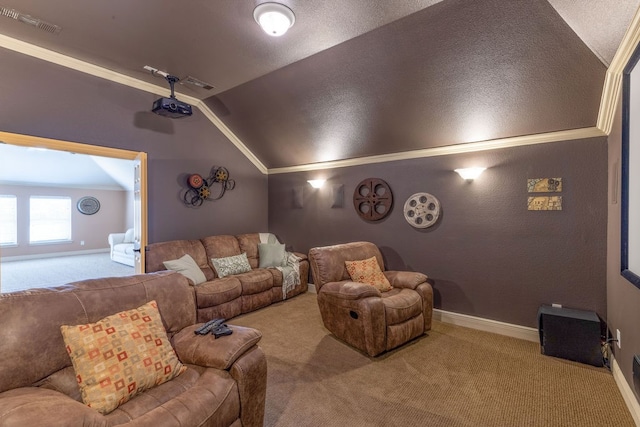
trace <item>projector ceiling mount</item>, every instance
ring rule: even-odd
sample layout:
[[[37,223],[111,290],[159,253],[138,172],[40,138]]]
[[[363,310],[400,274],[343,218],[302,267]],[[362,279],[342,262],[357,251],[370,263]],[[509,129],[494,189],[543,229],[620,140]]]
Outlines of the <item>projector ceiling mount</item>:
[[[187,117],[192,115],[192,106],[176,99],[174,89],[175,83],[179,81],[179,78],[149,66],[145,66],[144,69],[150,71],[152,75],[159,75],[165,78],[169,84],[171,92],[169,97],[162,97],[155,101],[152,106],[152,112],[156,113],[156,114],[172,118],[180,118]]]

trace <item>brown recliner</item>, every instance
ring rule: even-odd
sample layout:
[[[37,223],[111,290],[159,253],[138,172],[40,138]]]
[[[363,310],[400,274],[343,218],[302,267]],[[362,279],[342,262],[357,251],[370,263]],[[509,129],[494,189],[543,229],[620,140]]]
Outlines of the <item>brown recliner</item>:
[[[354,242],[345,244],[312,248],[309,253],[309,257],[313,281],[316,288],[319,307],[325,327],[338,338],[373,357],[404,344],[431,329],[433,302],[433,291],[424,274],[416,272],[402,271],[385,271],[382,255],[375,244],[367,242]],[[352,282],[346,269],[345,261],[363,260],[375,256],[381,269],[393,288],[385,292],[381,292],[375,287],[369,284]]]

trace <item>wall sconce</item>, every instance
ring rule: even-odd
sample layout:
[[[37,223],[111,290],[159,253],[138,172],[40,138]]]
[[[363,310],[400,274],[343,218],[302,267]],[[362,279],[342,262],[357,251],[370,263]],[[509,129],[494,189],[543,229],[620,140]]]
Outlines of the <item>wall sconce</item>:
[[[325,180],[323,179],[318,179],[314,180],[308,180],[307,182],[314,188],[319,189],[317,188],[322,188],[325,182]]]
[[[290,27],[295,23],[295,16],[292,10],[285,6],[279,3],[267,2],[258,5],[254,10],[253,14],[255,20],[268,35],[277,37],[285,34]]]
[[[464,180],[473,180],[479,177],[486,168],[482,167],[474,167],[470,168],[465,168],[455,169],[454,171],[460,175]]]

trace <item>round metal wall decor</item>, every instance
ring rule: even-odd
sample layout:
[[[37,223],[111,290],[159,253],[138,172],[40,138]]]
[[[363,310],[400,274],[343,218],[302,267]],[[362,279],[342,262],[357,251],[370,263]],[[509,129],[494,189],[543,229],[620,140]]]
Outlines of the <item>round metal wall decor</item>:
[[[354,207],[359,216],[366,221],[377,221],[382,219],[390,213],[393,201],[393,196],[390,188],[386,182],[377,178],[367,178],[359,183],[356,187],[354,192],[353,199]]]
[[[195,206],[201,206],[204,200],[217,200],[221,198],[227,190],[233,190],[235,186],[235,180],[229,178],[229,171],[224,167],[214,166],[211,170],[210,175],[206,178],[199,174],[195,173],[190,175],[187,179],[187,183],[189,187],[185,192],[183,198],[185,204]]]
[[[415,193],[406,200],[403,211],[405,218],[409,224],[416,228],[427,228],[435,224],[439,217],[440,213],[440,203],[436,197],[428,193]]]
[[[100,202],[94,197],[86,196],[79,199],[77,203],[77,208],[80,213],[87,215],[92,215],[98,212],[100,208]]]

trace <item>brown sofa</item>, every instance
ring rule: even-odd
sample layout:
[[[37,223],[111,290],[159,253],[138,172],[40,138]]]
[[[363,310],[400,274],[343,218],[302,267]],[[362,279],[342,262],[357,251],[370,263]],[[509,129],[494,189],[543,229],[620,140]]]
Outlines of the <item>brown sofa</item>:
[[[39,289],[0,295],[0,337],[2,360],[0,364],[0,426],[110,426],[119,425],[142,426],[262,426],[266,391],[266,358],[257,343],[261,337],[260,331],[232,325],[233,335],[218,338],[193,334],[197,326],[193,289],[182,275],[172,272],[88,280],[49,289]],[[179,358],[188,368],[178,376],[160,385],[147,390],[105,415],[83,404],[75,374],[59,326],[92,323],[118,312],[136,308],[152,300],[156,301],[169,339]]]
[[[187,254],[193,258],[206,277],[206,282],[194,286],[195,290],[198,322],[204,322],[216,318],[228,319],[269,305],[284,299],[282,290],[283,280],[282,273],[274,268],[259,268],[259,253],[258,246],[260,242],[259,232],[235,236],[223,235],[206,237],[199,240],[177,240],[150,244],[145,249],[145,268],[147,273],[166,270],[163,262],[178,259]],[[247,255],[252,271],[220,278],[211,262],[211,258],[222,258],[242,254],[244,251]],[[300,284],[287,292],[287,298],[306,292],[308,288],[309,263],[305,254],[295,253],[299,258]]]
[[[424,274],[410,271],[384,271],[383,258],[377,246],[369,242],[355,242],[324,247],[311,248],[309,258],[320,311],[325,327],[340,339],[373,357],[404,344],[431,329],[433,304],[433,291]],[[393,289],[382,292],[370,284],[355,282],[351,280],[345,265],[345,261],[365,260],[374,257]]]

